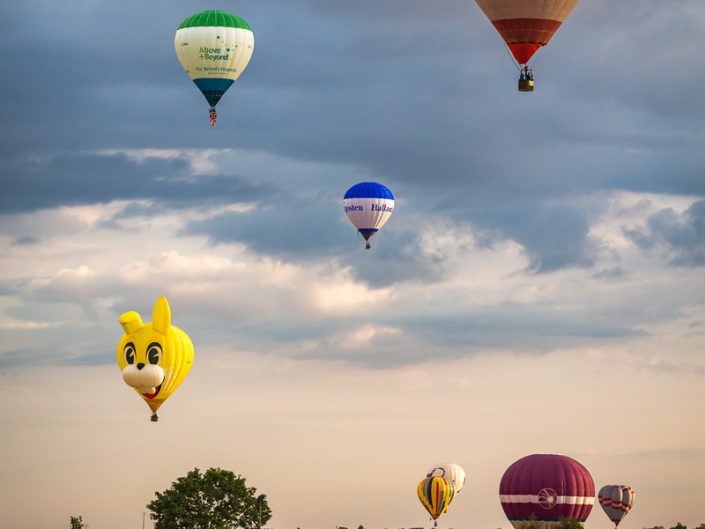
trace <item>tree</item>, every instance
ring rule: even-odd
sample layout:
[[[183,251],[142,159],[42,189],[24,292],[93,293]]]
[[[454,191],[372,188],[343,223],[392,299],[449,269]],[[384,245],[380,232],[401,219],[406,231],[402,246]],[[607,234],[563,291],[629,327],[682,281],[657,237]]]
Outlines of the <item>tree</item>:
[[[670,529],[687,529],[687,527],[679,522],[675,525],[675,526]]]
[[[71,516],[70,519],[70,529],[86,529],[87,525],[83,523],[82,516],[77,517]]]
[[[263,494],[257,495],[255,488],[246,486],[245,479],[229,471],[218,468],[210,468],[202,474],[196,467],[185,476],[179,478],[164,492],[155,492],[156,498],[147,505],[156,529],[256,529],[270,520],[272,513]]]
[[[553,529],[583,529],[583,525],[577,520],[572,518],[561,518],[558,523],[553,526]]]

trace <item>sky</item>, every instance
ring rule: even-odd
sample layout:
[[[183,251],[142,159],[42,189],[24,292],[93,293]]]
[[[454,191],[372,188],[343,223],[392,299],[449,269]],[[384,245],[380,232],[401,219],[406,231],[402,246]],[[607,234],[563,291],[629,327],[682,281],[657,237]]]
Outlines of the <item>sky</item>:
[[[624,483],[637,489],[636,503],[621,529],[705,523],[705,108],[701,97],[705,68],[700,37],[705,20],[703,0],[584,0],[535,61],[536,92],[517,93],[516,73],[499,36],[472,0],[242,1],[216,5],[193,1],[26,0],[5,5],[0,27],[9,45],[0,59],[0,338],[0,526],[21,529],[68,527],[69,516],[81,515],[92,529],[140,529],[147,502],[192,468],[222,467],[240,474],[270,500],[272,529],[395,528],[430,526],[414,490],[429,465],[448,460],[464,466],[469,481],[439,525],[457,529],[509,528],[498,499],[498,482],[509,464],[530,453],[562,453],[581,461],[597,484]],[[196,349],[193,370],[152,424],[147,407],[122,380],[115,359],[121,313],[135,309],[149,322],[154,302],[163,293],[170,301],[173,323],[190,334]],[[218,126],[209,128],[207,104],[178,64],[173,47],[174,29],[190,14],[215,7],[232,11],[251,23],[256,41],[252,63],[219,104]],[[366,180],[382,181],[396,194],[395,212],[368,252],[340,204],[346,188]],[[585,526],[596,529],[609,522],[596,505]]]

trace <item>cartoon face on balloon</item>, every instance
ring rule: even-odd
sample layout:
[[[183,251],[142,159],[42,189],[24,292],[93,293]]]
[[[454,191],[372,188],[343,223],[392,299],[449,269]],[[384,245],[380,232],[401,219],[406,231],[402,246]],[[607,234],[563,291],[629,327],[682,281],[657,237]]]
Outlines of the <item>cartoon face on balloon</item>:
[[[153,412],[152,421],[158,420],[156,412],[166,399],[174,392],[187,376],[192,364],[194,352],[193,344],[186,333],[171,323],[171,312],[166,298],[162,295],[154,305],[152,323],[144,324],[139,313],[133,311],[122,314],[118,320],[125,331],[117,347],[117,361],[124,381],[140,395]]]

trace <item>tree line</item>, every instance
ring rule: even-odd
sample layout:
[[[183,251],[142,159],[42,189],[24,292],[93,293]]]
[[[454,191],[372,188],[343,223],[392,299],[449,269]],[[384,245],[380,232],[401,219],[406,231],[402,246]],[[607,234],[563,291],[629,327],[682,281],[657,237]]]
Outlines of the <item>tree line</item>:
[[[265,494],[258,494],[254,487],[248,487],[244,478],[230,471],[217,468],[210,468],[203,473],[197,468],[179,478],[165,491],[155,493],[155,499],[147,505],[155,529],[261,529],[271,519],[272,513]],[[563,519],[552,529],[583,529],[583,525],[575,519]],[[88,525],[83,520],[82,516],[70,516],[70,529],[87,529]],[[528,522],[523,529],[543,529],[539,522]],[[679,523],[668,529],[688,529],[686,525]],[[666,529],[662,524],[642,529]],[[692,529],[705,529],[704,522]],[[349,529],[344,526],[336,526],[336,529]],[[356,529],[365,529],[362,524]],[[413,529],[425,529],[422,527],[414,527]]]

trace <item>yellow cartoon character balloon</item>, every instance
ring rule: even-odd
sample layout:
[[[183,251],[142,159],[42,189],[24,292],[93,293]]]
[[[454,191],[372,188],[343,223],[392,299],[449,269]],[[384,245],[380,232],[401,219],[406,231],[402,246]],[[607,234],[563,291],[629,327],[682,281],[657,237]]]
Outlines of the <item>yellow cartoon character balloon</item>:
[[[123,380],[141,396],[153,412],[151,419],[154,423],[158,420],[157,411],[166,399],[176,390],[186,377],[192,365],[194,353],[193,345],[188,335],[178,327],[171,325],[171,312],[166,298],[162,296],[156,301],[153,311],[152,323],[144,324],[139,313],[132,311],[121,314],[119,321],[125,332],[117,347],[117,361],[122,373]]]

